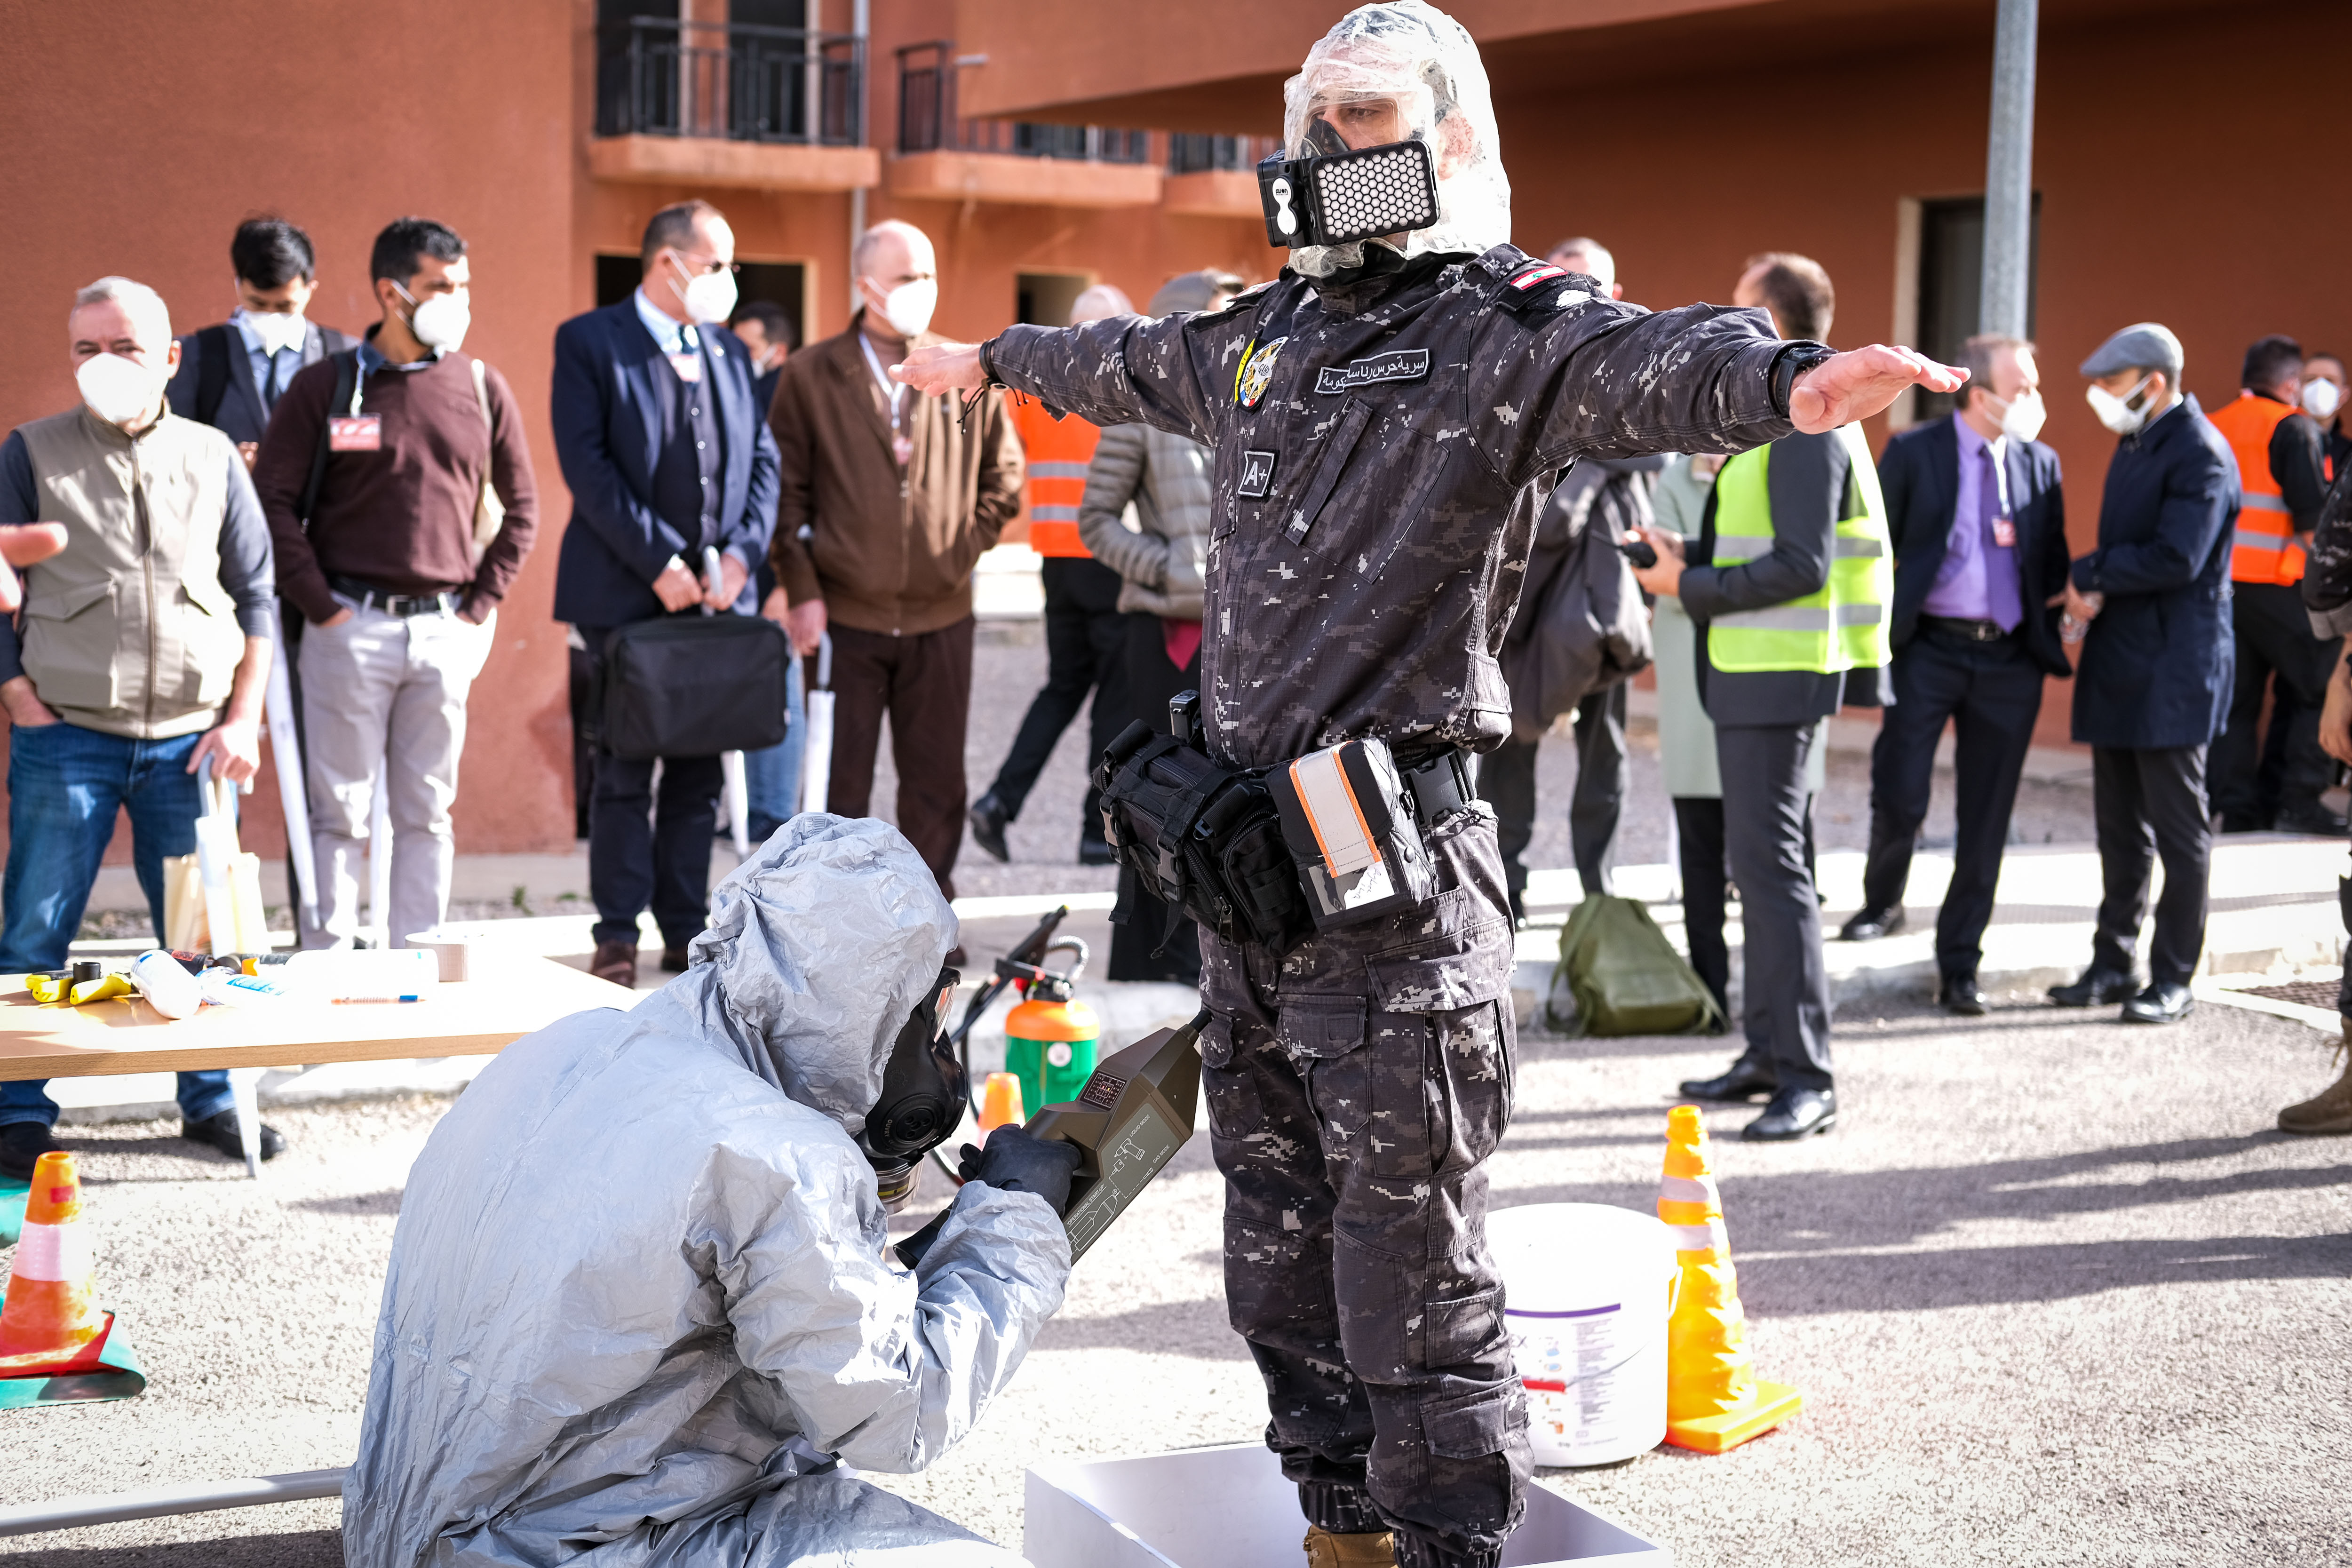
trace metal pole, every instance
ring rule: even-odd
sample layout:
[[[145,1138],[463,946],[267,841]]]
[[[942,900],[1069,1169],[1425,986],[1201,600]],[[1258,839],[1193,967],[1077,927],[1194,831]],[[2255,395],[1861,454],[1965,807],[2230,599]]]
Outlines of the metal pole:
[[[348,1470],[334,1468],[228,1480],[157,1487],[117,1493],[73,1496],[39,1503],[0,1507],[0,1536],[37,1533],[104,1523],[340,1496]]]
[[[854,115],[853,145],[869,141],[870,120],[867,110],[871,101],[870,0],[852,0],[853,58],[856,79],[853,91]],[[866,189],[860,185],[850,192],[850,265],[847,268],[848,304],[853,314],[860,303],[854,261],[856,242],[867,226]]]
[[[2038,0],[1998,0],[1986,184],[1983,261],[1978,331],[2023,336],[2027,329],[2031,257],[2032,135]]]

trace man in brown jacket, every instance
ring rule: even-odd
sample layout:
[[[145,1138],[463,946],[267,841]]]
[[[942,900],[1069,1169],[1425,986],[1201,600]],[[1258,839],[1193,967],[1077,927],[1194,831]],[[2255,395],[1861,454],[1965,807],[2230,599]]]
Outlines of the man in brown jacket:
[[[827,810],[845,816],[867,816],[882,717],[889,715],[898,781],[898,822],[949,895],[966,812],[964,751],[973,654],[972,569],[1018,509],[1024,460],[1000,393],[988,391],[966,422],[956,396],[925,396],[887,378],[887,368],[938,337],[927,331],[938,293],[933,247],[920,230],[894,219],[862,235],[853,258],[861,305],[845,333],[816,343],[785,362],[770,416],[781,454],[781,490],[771,558],[789,604],[785,625],[804,658],[831,632],[836,705]]]

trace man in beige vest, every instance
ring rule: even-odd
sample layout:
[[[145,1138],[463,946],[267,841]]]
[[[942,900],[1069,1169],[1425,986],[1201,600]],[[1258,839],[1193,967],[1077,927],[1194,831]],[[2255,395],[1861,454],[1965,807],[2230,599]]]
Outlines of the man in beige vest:
[[[163,858],[193,852],[203,768],[239,784],[254,775],[275,608],[269,535],[243,461],[227,435],[170,412],[163,395],[180,360],[164,302],[150,289],[123,278],[103,278],[78,292],[68,323],[80,405],[17,427],[0,448],[0,524],[40,525],[0,540],[0,552],[17,563],[45,556],[25,572],[20,618],[0,621],[0,700],[9,714],[9,848],[0,895],[0,973],[59,969],[79,927],[119,812],[130,812],[135,869],[161,941]],[[38,1079],[0,1083],[0,1173],[21,1177],[49,1150],[58,1109]],[[179,1074],[183,1135],[237,1157],[241,1138],[225,1071]],[[263,1157],[281,1152],[283,1138],[263,1127]]]

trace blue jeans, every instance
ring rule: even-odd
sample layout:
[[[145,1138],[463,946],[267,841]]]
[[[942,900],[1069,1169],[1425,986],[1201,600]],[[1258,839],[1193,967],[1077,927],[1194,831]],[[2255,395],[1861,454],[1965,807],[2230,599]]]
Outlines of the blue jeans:
[[[62,723],[13,729],[8,766],[10,843],[4,880],[0,879],[0,973],[64,968],[68,946],[79,925],[119,812],[127,806],[132,826],[134,868],[160,943],[163,928],[163,860],[194,849],[194,822],[202,810],[197,780],[185,767],[201,737],[194,734],[164,741],[131,740]],[[198,1121],[230,1108],[232,1098],[225,1070],[179,1073],[177,1100],[184,1118]],[[0,1126],[20,1121],[55,1122],[58,1108],[44,1092],[45,1080],[0,1081]]]
[[[806,735],[803,663],[796,652],[791,658],[787,687],[788,731],[784,740],[774,746],[744,753],[750,837],[756,847],[797,812]]]

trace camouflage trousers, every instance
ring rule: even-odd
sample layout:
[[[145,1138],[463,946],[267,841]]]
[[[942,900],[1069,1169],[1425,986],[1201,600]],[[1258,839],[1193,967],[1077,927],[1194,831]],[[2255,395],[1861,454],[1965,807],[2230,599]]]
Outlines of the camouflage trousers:
[[[1224,1265],[1229,1312],[1265,1378],[1272,1417],[1268,1436],[1312,1522],[1337,1531],[1394,1529],[1406,1568],[1493,1564],[1518,1516],[1529,1464],[1523,1398],[1504,1324],[1501,1282],[1484,1243],[1486,1182],[1481,1166],[1505,1131],[1514,1081],[1514,1025],[1507,993],[1513,942],[1493,817],[1482,804],[1441,822],[1429,837],[1442,890],[1419,910],[1313,939],[1285,956],[1202,933],[1203,998],[1213,1016],[1202,1046],[1214,1155],[1226,1179]]]

